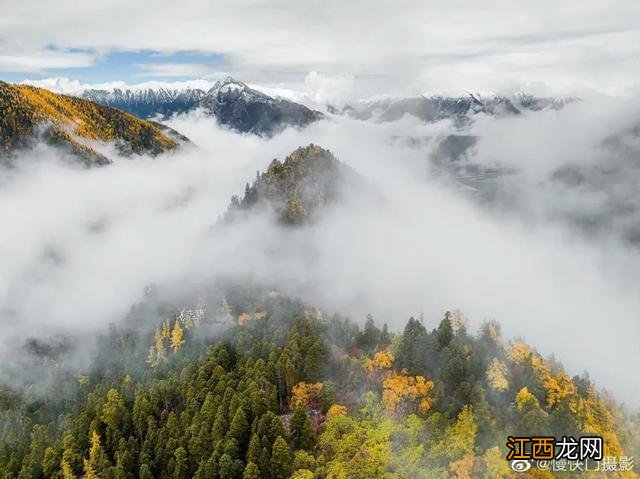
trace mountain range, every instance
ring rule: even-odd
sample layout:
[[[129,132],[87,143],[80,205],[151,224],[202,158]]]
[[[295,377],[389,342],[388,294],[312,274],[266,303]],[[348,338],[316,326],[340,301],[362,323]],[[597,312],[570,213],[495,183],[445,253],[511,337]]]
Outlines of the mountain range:
[[[271,136],[288,127],[304,128],[310,124],[325,117],[323,113],[291,100],[270,96],[230,77],[223,81],[219,81],[209,90],[194,88],[116,88],[109,90],[87,89],[80,94],[83,98],[126,111],[146,119],[158,117],[167,118],[175,114],[185,113],[199,108],[215,117],[220,124],[243,133],[251,133],[263,136]],[[469,121],[474,115],[481,113],[494,116],[517,115],[525,111],[539,111],[547,109],[560,109],[575,98],[540,97],[522,93],[509,96],[470,94],[462,96],[425,96],[401,98],[386,98],[353,102],[341,107],[329,104],[325,106],[327,113],[335,115],[346,115],[359,120],[394,121],[406,115],[412,115],[427,123],[452,118],[459,122]]]
[[[329,110],[335,114],[347,115],[354,118],[363,120],[394,121],[399,119],[406,115],[414,116],[426,122],[432,122],[447,119],[465,121],[480,113],[493,116],[503,116],[518,115],[526,111],[539,111],[547,109],[559,109],[577,99],[569,98],[539,97],[523,93],[519,93],[511,96],[469,94],[462,96],[425,96],[402,98],[384,98],[355,102],[340,108],[329,106]]]
[[[324,117],[322,113],[310,109],[303,105],[282,98],[270,96],[230,77],[219,82],[207,91],[200,89],[153,89],[133,90],[129,89],[97,90],[87,90],[82,93],[83,98],[129,112],[142,118],[169,117],[175,114],[185,113],[199,108],[211,115],[222,125],[243,133],[251,133],[263,136],[271,136],[288,127],[302,128]]]

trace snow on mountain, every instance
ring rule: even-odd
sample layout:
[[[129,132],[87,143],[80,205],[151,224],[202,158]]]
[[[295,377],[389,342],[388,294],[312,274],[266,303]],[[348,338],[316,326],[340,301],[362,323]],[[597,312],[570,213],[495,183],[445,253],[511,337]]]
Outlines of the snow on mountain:
[[[192,80],[171,82],[153,81],[149,81],[136,84],[128,84],[122,81],[117,81],[89,84],[65,77],[55,77],[39,80],[27,79],[20,83],[48,89],[56,93],[68,94],[77,96],[81,96],[85,91],[92,90],[99,90],[112,91],[118,89],[123,90],[129,90],[133,92],[144,90],[161,90],[159,89],[172,90],[200,89],[207,91],[215,85],[214,81],[203,79],[196,79]]]
[[[156,89],[151,87],[134,89],[116,87],[109,89],[86,89],[78,96],[132,113],[142,118],[165,117],[188,112],[198,108],[216,117],[219,123],[241,132],[245,132],[269,136],[289,126],[303,128],[312,122],[322,118],[322,114],[305,106],[277,96],[273,96],[236,80],[230,77],[212,84],[209,88],[193,88],[189,85],[183,88],[161,87]]]
[[[576,99],[570,98],[538,97],[523,93],[507,96],[491,94],[480,94],[469,93],[459,96],[443,96],[437,95],[402,98],[392,97],[379,97],[367,100],[357,101],[340,108],[328,106],[329,113],[338,114],[344,114],[361,120],[394,121],[408,114],[416,117],[426,122],[438,121],[443,119],[466,120],[470,119],[473,115],[482,113],[493,116],[500,116],[517,115],[527,111],[540,111],[546,109],[558,109]]]

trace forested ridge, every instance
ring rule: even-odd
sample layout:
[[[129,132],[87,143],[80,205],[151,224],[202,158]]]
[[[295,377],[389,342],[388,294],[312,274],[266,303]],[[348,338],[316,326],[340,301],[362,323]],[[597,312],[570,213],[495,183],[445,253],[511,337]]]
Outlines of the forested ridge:
[[[325,206],[348,199],[348,188],[356,186],[367,194],[366,185],[362,177],[348,166],[336,159],[330,151],[314,144],[296,149],[282,161],[274,159],[262,175],[258,172],[253,184],[246,183],[243,197],[233,196],[225,217],[228,222],[266,206],[272,209],[280,223],[299,226],[313,221]]]
[[[505,478],[514,474],[505,458],[507,436],[603,436],[606,456],[633,456],[640,452],[640,420],[603,392],[584,374],[572,377],[557,361],[544,357],[522,340],[504,340],[497,322],[470,325],[461,311],[443,312],[442,318],[407,318],[403,326],[397,318],[351,318],[325,312],[273,289],[255,285],[247,278],[220,280],[178,301],[168,291],[150,287],[128,315],[102,335],[92,349],[84,337],[33,338],[17,348],[0,370],[0,478],[118,479],[139,478],[253,479],[374,478]],[[274,211],[276,223],[303,229],[326,207],[343,200],[349,184],[363,185],[363,179],[323,148],[311,145],[296,150],[282,162],[276,160],[246,188],[243,198],[234,197],[225,218],[214,227],[222,233],[244,215],[264,213],[264,206]],[[517,477],[551,477],[551,472],[533,469]]]
[[[0,398],[0,478],[221,478],[351,478],[512,477],[506,459],[505,439],[509,435],[603,435],[606,455],[632,455],[639,450],[638,418],[628,414],[584,376],[571,376],[555,361],[544,358],[523,341],[505,341],[496,322],[484,322],[473,335],[462,312],[444,313],[443,318],[409,319],[402,331],[392,331],[383,322],[368,316],[363,328],[344,316],[328,314],[274,291],[231,288],[182,306],[155,303],[153,290],[123,320],[100,339],[94,363],[80,371],[63,370],[59,347],[31,348],[41,368],[55,379],[57,393],[44,394],[37,388],[3,389]],[[550,477],[549,472],[531,469],[526,477]]]
[[[128,113],[83,99],[71,96],[56,94],[44,89],[26,85],[9,84],[0,81],[0,155],[6,155],[18,149],[34,145],[35,140],[45,140],[48,144],[63,146],[90,164],[101,164],[110,162],[104,155],[96,151],[91,142],[115,142],[121,153],[158,154],[178,147],[178,143],[164,134],[154,123],[140,119]]]

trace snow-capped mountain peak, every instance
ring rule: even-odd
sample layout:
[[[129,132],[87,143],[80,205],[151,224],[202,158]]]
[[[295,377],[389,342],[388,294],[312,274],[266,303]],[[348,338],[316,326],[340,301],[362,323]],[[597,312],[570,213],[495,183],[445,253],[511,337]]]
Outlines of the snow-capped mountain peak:
[[[223,81],[218,81],[207,93],[208,97],[216,98],[219,101],[224,101],[227,96],[235,99],[239,97],[246,101],[269,103],[273,102],[275,99],[268,95],[258,90],[254,89],[230,76],[229,76]]]

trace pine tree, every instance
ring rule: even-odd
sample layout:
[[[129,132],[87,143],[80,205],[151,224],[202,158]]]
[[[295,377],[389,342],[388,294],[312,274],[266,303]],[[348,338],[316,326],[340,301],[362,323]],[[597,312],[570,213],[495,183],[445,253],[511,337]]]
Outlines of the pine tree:
[[[259,437],[257,434],[252,434],[250,440],[248,448],[246,459],[248,464],[252,462],[258,464],[260,459],[260,455],[262,450]]]
[[[60,458],[55,449],[51,447],[47,447],[44,453],[42,464],[43,473],[45,477],[52,477],[57,470],[58,470]]]
[[[427,359],[428,333],[422,324],[411,316],[406,326],[401,340],[396,353],[395,364],[398,369],[406,369],[412,375],[425,374],[427,367]]]
[[[299,449],[308,451],[313,448],[315,441],[315,434],[310,420],[305,410],[301,408],[296,408],[292,416],[291,423],[291,431],[290,438],[292,447],[295,451]]]
[[[143,463],[140,467],[139,472],[139,479],[153,479],[154,477],[151,471],[150,467],[147,463]]]
[[[380,347],[384,348],[388,346],[391,342],[391,336],[389,333],[387,323],[384,323],[383,326],[382,331],[380,335]]]
[[[223,454],[220,459],[219,464],[219,475],[220,479],[235,479],[236,477],[235,472],[234,461],[232,457],[228,454]]]
[[[221,410],[219,410],[216,415],[216,418],[213,424],[212,429],[212,436],[214,443],[223,439],[227,430],[227,424],[223,414]]]
[[[104,455],[100,442],[100,437],[94,429],[91,435],[91,444],[89,452],[89,458],[84,458],[84,467],[85,479],[98,479],[105,468],[106,467]]]
[[[248,462],[246,466],[244,471],[243,478],[241,479],[259,479],[261,478],[260,471],[258,467],[255,463],[251,462]]]
[[[278,436],[273,445],[271,457],[271,474],[273,479],[288,479],[292,471],[292,457],[290,449],[285,440],[282,436]]]
[[[101,419],[107,427],[107,434],[109,438],[108,445],[113,446],[115,445],[123,432],[123,424],[127,412],[124,400],[116,389],[112,388],[107,392],[106,401],[102,409]]]
[[[175,465],[173,475],[174,478],[179,479],[189,477],[188,472],[187,452],[183,447],[179,447],[174,451]]]
[[[250,427],[243,409],[242,407],[238,407],[230,425],[229,430],[227,435],[237,440],[238,443],[241,450],[245,450],[247,445],[248,436]]]
[[[446,347],[450,344],[454,337],[454,333],[451,320],[451,313],[447,311],[438,328],[436,333],[436,337],[439,348],[442,349]]]

